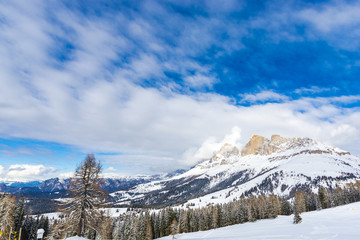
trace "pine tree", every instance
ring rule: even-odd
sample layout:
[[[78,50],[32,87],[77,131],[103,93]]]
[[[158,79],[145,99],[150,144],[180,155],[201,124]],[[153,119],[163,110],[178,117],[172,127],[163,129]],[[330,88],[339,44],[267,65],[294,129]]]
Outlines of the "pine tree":
[[[281,209],[281,215],[290,215],[292,212],[291,208],[291,204],[283,197],[281,199],[280,197]]]
[[[188,211],[181,210],[180,213],[180,219],[179,217],[180,225],[179,223],[180,227],[180,233],[184,233],[188,232]]]
[[[304,194],[302,191],[298,191],[300,192],[296,192],[294,200],[294,213],[298,213],[299,214],[306,211],[305,199]]]
[[[174,237],[177,233],[178,235],[179,230],[178,223],[176,219],[175,220],[175,217],[170,225],[170,234],[173,235],[173,240],[174,238]]]
[[[294,214],[294,218],[293,222],[294,224],[298,224],[301,223],[302,219],[300,215],[300,213],[296,212]]]
[[[212,207],[212,215],[211,224],[211,228],[216,229],[214,228],[218,228],[219,220],[218,212],[217,207]]]
[[[325,187],[321,186],[319,189],[318,193],[319,199],[321,206],[322,209],[325,209],[330,207],[329,195],[327,189]]]
[[[99,229],[99,233],[101,237],[101,239],[112,239],[112,230],[113,232],[112,220],[109,214],[106,214],[101,217],[100,225]]]
[[[65,204],[65,208],[61,211],[68,216],[67,225],[68,232],[71,233],[75,231],[78,236],[84,236],[88,229],[99,231],[96,226],[96,221],[99,217],[99,212],[97,209],[103,206],[105,193],[101,188],[101,182],[100,175],[102,168],[101,164],[95,158],[93,154],[88,154],[85,159],[76,170],[73,178],[71,178],[69,191],[72,195],[72,198]]]
[[[37,238],[37,233],[38,227],[37,222],[33,217],[27,216],[24,221],[22,225],[22,234],[21,239],[25,239],[34,240]]]
[[[138,217],[137,234],[136,239],[139,240],[143,240],[145,239],[146,231],[146,223],[144,215],[141,213],[142,214]]]
[[[14,221],[15,209],[16,205],[15,204],[15,197],[13,197],[9,195],[5,195],[1,198],[0,203],[0,231],[2,234],[0,235],[0,239],[7,239],[14,225]]]
[[[139,221],[137,217],[133,217],[131,225],[131,230],[130,235],[128,239],[131,240],[135,240],[137,239],[138,231],[137,232],[138,228]]]
[[[297,192],[296,192],[294,200],[294,223],[297,224],[301,222],[302,220],[300,213],[305,212],[306,210],[305,197],[303,192],[301,191]]]
[[[25,210],[24,198],[21,198],[18,202],[15,209],[14,220],[14,229],[18,234],[21,227],[23,220],[24,220]]]
[[[319,204],[318,197],[315,193],[311,192],[313,193],[307,194],[306,199],[306,211],[313,211],[319,209]]]
[[[45,232],[44,233],[44,238],[45,238],[49,235],[50,231],[50,224],[49,219],[47,216],[44,221],[43,225],[42,229],[43,228]]]
[[[129,213],[128,216],[127,214],[124,220],[124,225],[123,238],[121,239],[130,239],[130,237],[132,233],[132,217]]]
[[[48,233],[48,239],[63,239],[68,235],[67,232],[66,224],[64,222],[67,220],[65,219],[57,219],[59,220],[55,220],[53,224],[51,226],[51,230],[49,235]],[[31,239],[29,238],[22,238],[25,239]],[[28,220],[25,220],[25,224],[26,222]],[[24,231],[24,226],[23,229]],[[72,236],[72,233],[71,234]]]
[[[150,218],[147,218],[146,221],[146,229],[145,240],[149,240],[153,239],[153,234],[151,222]]]

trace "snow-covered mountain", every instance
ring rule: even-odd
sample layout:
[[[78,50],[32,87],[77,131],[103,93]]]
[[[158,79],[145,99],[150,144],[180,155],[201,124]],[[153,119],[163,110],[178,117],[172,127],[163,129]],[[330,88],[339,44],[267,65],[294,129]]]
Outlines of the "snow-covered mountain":
[[[3,192],[15,194],[37,194],[42,193],[42,197],[46,193],[52,194],[52,197],[57,197],[52,193],[59,192],[65,192],[69,189],[70,183],[70,179],[55,178],[51,178],[43,181],[34,182],[30,182],[0,183],[0,192]],[[116,190],[126,189],[135,185],[136,185],[162,179],[173,175],[167,175],[163,176],[157,175],[152,176],[139,176],[116,178],[102,178],[102,188],[109,192],[118,191]]]
[[[308,138],[284,138],[278,135],[273,135],[270,140],[261,136],[254,135],[241,151],[234,146],[225,144],[209,159],[197,165],[188,171],[176,176],[163,180],[140,184],[128,190],[115,192],[111,195],[118,204],[140,204],[162,206],[187,202],[191,206],[199,206],[232,200],[244,194],[271,193],[291,196],[299,189],[317,189],[319,185],[332,186],[355,180],[360,178],[360,158],[340,149],[320,143]]]

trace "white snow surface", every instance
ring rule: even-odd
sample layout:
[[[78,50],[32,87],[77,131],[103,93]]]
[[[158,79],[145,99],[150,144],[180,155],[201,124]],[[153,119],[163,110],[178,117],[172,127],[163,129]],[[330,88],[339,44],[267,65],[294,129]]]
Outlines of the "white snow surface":
[[[48,217],[50,221],[59,219],[61,217],[58,217],[62,214],[59,212],[54,212],[50,213],[46,213],[40,215],[43,215],[41,216]],[[33,215],[33,217],[35,217],[38,215]]]
[[[301,214],[302,220],[301,224],[293,224],[293,215],[289,216],[279,216],[275,219],[269,219],[248,223],[235,225],[212,230],[181,234],[176,235],[174,239],[182,240],[186,239],[188,240],[195,239],[218,240],[222,239],[225,240],[259,240],[263,239],[272,240],[294,240],[298,239],[327,240],[331,239],[348,240],[356,240],[360,239],[360,232],[358,228],[360,225],[360,202],[350,204],[329,209],[304,213]],[[171,236],[158,238],[164,240],[174,238]]]
[[[238,184],[235,180],[232,187],[228,188],[197,198],[188,201],[185,205],[190,205],[194,208],[207,206],[209,204],[214,204],[228,202],[238,198],[246,191],[256,186],[268,177],[277,172],[283,172],[283,176],[280,177],[280,181],[288,186],[294,186],[297,184],[303,184],[307,182],[309,177],[313,179],[319,176],[336,177],[341,177],[344,173],[351,174],[360,177],[360,158],[351,155],[342,150],[313,141],[310,145],[298,146],[291,148],[286,148],[270,155],[248,155],[243,157],[239,155],[235,155],[227,157],[219,157],[216,161],[210,160],[203,162],[187,172],[181,175],[175,177],[179,178],[193,176],[198,176],[198,178],[202,178],[210,176],[215,176],[221,172],[226,174],[218,178],[216,177],[212,179],[212,183],[220,182],[238,172],[248,170],[254,178],[242,184]],[[281,195],[288,195],[290,188],[283,190],[281,183],[273,191],[274,194]],[[310,153],[310,151],[324,151],[321,153]],[[337,184],[344,184],[348,181],[339,182],[338,180]],[[312,189],[316,192],[317,189]]]
[[[63,240],[89,240],[87,238],[76,236],[72,236],[74,237],[70,237]]]

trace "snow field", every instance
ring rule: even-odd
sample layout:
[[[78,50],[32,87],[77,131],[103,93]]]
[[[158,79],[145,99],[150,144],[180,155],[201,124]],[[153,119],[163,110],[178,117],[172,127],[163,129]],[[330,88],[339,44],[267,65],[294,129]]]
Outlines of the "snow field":
[[[360,202],[354,203],[329,209],[304,213],[301,214],[302,219],[302,223],[298,224],[293,224],[293,215],[289,216],[279,216],[275,219],[268,219],[225,227],[207,231],[181,234],[176,235],[175,238],[179,240],[184,239],[190,240],[193,239],[220,240],[222,239],[227,240],[258,240],[262,239],[271,240],[295,240],[299,239],[326,240],[332,239],[347,240],[360,240]],[[158,239],[164,240],[173,239],[173,235]]]

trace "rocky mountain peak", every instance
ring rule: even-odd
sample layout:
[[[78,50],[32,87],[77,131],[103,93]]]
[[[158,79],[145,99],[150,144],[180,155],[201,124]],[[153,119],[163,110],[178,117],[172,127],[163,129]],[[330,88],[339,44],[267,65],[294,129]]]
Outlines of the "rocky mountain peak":
[[[281,135],[273,135],[272,134],[270,143],[274,145],[279,145],[287,141],[288,141],[288,139],[280,136]]]
[[[280,149],[280,145],[284,143],[289,141],[289,139],[281,137],[280,135],[272,135],[271,140],[268,139],[262,136],[257,135],[253,135],[251,139],[250,140],[241,151],[241,155],[244,156],[252,154],[259,155],[269,155],[279,150]]]
[[[220,159],[227,158],[231,156],[239,155],[239,149],[235,146],[229,143],[225,143],[220,149],[219,151],[215,152],[211,160],[214,161],[216,161]]]

